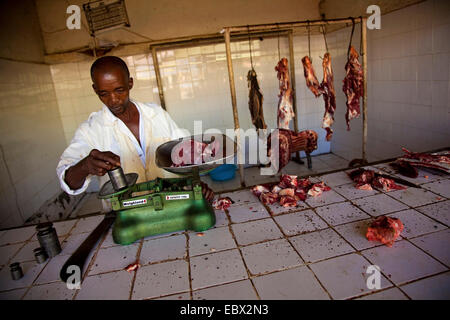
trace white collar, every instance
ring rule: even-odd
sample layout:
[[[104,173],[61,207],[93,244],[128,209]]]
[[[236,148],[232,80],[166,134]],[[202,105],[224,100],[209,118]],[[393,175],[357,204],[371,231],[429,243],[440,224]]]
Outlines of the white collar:
[[[107,121],[106,124],[113,124],[117,121],[120,120],[119,118],[115,116],[105,104],[102,104],[102,109]],[[140,107],[138,102],[132,99],[129,99],[136,107],[140,115],[140,117],[142,116],[142,112],[141,107]]]

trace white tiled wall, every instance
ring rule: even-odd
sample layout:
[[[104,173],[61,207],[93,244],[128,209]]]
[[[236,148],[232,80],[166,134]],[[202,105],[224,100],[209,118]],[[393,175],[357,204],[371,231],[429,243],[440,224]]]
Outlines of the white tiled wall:
[[[56,98],[49,66],[41,64],[14,62],[0,59],[0,170],[0,228],[20,225],[29,217],[48,199],[57,193],[60,188],[56,178],[55,170],[59,157],[65,146],[62,127]]]
[[[375,160],[402,155],[401,146],[417,151],[424,151],[449,146],[450,136],[449,122],[450,81],[450,44],[448,40],[450,32],[450,2],[443,0],[431,0],[381,16],[381,30],[368,30],[368,159]],[[345,101],[340,89],[338,97],[338,131],[332,145],[332,151],[343,156],[350,154],[354,157],[361,157],[361,120],[353,120],[351,124],[352,132],[346,132],[344,127]],[[346,29],[338,32],[339,35],[349,35],[350,30]],[[339,74],[335,81],[340,81],[344,75]]]
[[[94,60],[87,61],[76,63],[69,63],[53,65],[50,67],[53,79],[66,141],[69,144],[76,130],[81,123],[86,120],[91,113],[100,110],[102,105],[99,99],[92,89],[92,82],[90,76],[90,67]],[[151,55],[144,54],[126,57],[122,57],[126,62],[130,70],[130,74],[134,79],[134,86],[131,92],[131,98],[135,99],[139,101],[159,103],[158,93]]]

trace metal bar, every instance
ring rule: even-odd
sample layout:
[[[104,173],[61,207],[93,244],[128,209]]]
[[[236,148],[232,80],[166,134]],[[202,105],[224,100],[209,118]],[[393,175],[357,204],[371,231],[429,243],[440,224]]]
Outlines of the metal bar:
[[[367,33],[366,24],[367,18],[362,18],[361,25],[362,51],[361,49],[363,72],[363,85],[364,91],[362,103],[363,113],[363,125],[362,156],[363,162],[367,162],[367,149],[366,151],[367,145]]]
[[[296,100],[297,102],[296,96],[297,98],[296,89],[295,68],[294,54],[293,41],[293,34],[292,29],[288,34],[289,47],[290,73],[291,82],[291,86],[293,93],[293,110],[295,115],[294,122],[294,130],[296,134],[298,131],[298,116],[297,107]],[[296,153],[296,160],[300,162],[300,153],[298,150]]]
[[[245,180],[243,163],[242,158],[241,144],[240,138],[239,121],[237,107],[236,94],[233,68],[232,64],[230,40],[230,31],[227,29],[224,36],[225,38],[225,43],[227,62],[228,71],[231,97],[233,113],[235,132],[237,141],[238,163],[240,175],[240,182],[242,187],[245,187]]]
[[[288,28],[290,29],[299,27],[323,25],[332,24],[339,24],[352,23],[352,18],[344,18],[340,19],[320,20],[302,21],[292,22],[288,22],[265,24],[260,24],[249,26],[241,26],[227,27],[221,30],[221,34],[227,30],[230,32],[241,32],[245,31],[266,30],[276,30],[278,27],[283,28]],[[361,18],[355,18],[355,21],[361,21]]]
[[[156,79],[160,101],[161,106],[165,111],[166,109],[164,94],[160,72],[158,59],[157,58],[156,49],[155,47],[151,47],[153,63],[155,71]]]

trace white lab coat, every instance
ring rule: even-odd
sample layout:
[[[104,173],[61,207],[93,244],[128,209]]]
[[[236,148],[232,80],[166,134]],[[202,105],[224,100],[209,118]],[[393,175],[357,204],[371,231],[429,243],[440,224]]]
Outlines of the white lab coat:
[[[187,131],[179,128],[166,111],[156,104],[141,103],[130,99],[136,106],[140,114],[140,137],[141,143],[145,143],[144,151],[132,133],[121,120],[114,116],[104,104],[101,110],[91,114],[88,119],[79,126],[70,144],[63,153],[57,167],[57,173],[62,189],[70,195],[76,195],[85,191],[94,176],[89,175],[80,189],[73,190],[64,182],[66,170],[77,163],[88,155],[93,148],[102,151],[110,151],[119,156],[124,173],[138,173],[137,183],[152,180],[158,177],[174,177],[174,175],[157,167],[155,163],[155,150],[162,143],[188,135]],[[100,187],[110,179],[107,174],[102,177],[98,177]],[[103,202],[104,210],[108,209],[109,205]]]

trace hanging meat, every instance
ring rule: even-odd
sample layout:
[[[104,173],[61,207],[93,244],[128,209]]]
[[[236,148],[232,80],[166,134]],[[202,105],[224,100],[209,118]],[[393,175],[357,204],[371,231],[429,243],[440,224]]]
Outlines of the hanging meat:
[[[278,108],[277,118],[278,128],[289,129],[289,124],[291,120],[295,117],[293,110],[293,93],[290,84],[289,74],[288,67],[288,61],[286,58],[282,58],[278,63],[275,68],[279,82],[279,86],[280,90]]]
[[[361,65],[358,60],[359,55],[352,45],[350,49],[348,60],[345,67],[346,72],[346,76],[343,81],[343,90],[347,98],[346,104],[347,106],[346,118],[347,126],[347,130],[351,130],[349,124],[350,120],[359,116],[360,114],[360,98],[364,95],[363,76],[364,78],[363,71]]]
[[[323,78],[322,83],[319,84],[313,68],[312,63],[309,57],[305,56],[302,60],[307,87],[311,90],[316,97],[322,95],[325,103],[325,111],[322,123],[322,127],[327,131],[326,138],[327,141],[331,140],[333,131],[331,127],[334,121],[334,114],[336,107],[336,101],[333,80],[333,73],[331,65],[331,55],[327,52],[324,56],[322,64],[323,68]]]
[[[313,93],[316,97],[320,96],[322,93],[322,89],[318,81],[313,68],[312,63],[309,57],[307,56],[306,56],[302,58],[302,62],[304,70],[304,75],[306,80],[306,84],[307,86]]]
[[[272,162],[276,161],[278,155],[279,170],[280,170],[287,165],[291,158],[291,154],[298,151],[305,151],[306,153],[310,153],[317,149],[317,139],[318,137],[316,132],[312,130],[306,130],[296,133],[294,131],[286,129],[277,129],[268,136],[267,143],[268,156],[271,161]],[[272,138],[272,134],[275,134],[275,142],[277,138],[279,145],[278,154],[272,151],[271,144]]]
[[[258,129],[266,129],[267,126],[264,120],[263,107],[263,95],[261,90],[257,79],[257,75],[254,69],[253,69],[248,72],[247,76],[249,91],[249,108],[253,125]]]
[[[333,73],[331,65],[331,55],[327,52],[324,56],[322,64],[323,68],[323,80],[321,84],[321,88],[323,92],[323,96],[325,103],[325,111],[323,119],[322,126],[327,132],[326,136],[326,140],[330,141],[332,137],[333,131],[331,127],[334,121],[334,115],[336,108],[336,100],[334,87],[333,80],[334,80]]]

